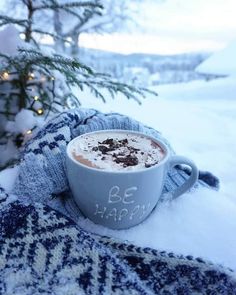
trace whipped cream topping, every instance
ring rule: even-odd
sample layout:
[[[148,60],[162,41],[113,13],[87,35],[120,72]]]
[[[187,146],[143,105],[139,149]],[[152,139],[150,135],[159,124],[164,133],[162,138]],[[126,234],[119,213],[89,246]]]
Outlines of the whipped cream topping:
[[[111,171],[117,171],[138,170],[151,167],[159,163],[164,157],[164,150],[155,142],[145,136],[130,133],[107,132],[103,133],[88,133],[81,136],[75,141],[73,143],[71,147],[71,151],[73,158],[85,165],[96,168]]]

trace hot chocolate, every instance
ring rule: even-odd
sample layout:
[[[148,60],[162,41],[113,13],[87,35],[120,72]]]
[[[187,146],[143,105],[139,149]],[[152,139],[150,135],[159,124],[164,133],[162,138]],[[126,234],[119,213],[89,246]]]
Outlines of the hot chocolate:
[[[153,166],[159,163],[164,158],[165,154],[164,150],[154,141],[150,138],[143,135],[133,133],[125,132],[107,131],[109,132],[97,133],[88,133],[81,136],[75,141],[71,147],[71,153],[73,158],[77,161],[87,166],[99,169],[111,171],[125,171],[145,169]]]

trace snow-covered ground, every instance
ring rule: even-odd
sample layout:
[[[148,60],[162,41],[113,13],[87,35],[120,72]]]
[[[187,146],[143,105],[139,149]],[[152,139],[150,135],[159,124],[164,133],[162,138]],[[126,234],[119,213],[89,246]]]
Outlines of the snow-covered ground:
[[[108,99],[106,104],[92,98],[90,94],[81,93],[80,98],[84,107],[92,107],[106,112],[114,111],[129,115],[161,131],[170,141],[178,154],[182,154],[194,160],[200,169],[211,171],[220,178],[221,187],[219,192],[201,188],[192,194],[185,194],[170,204],[161,206],[145,221],[141,224],[128,230],[110,230],[94,224],[88,220],[81,221],[81,226],[91,231],[106,235],[113,236],[135,243],[141,246],[148,246],[158,249],[184,254],[190,254],[203,257],[214,262],[236,269],[236,158],[235,154],[236,148],[236,78],[227,78],[210,82],[199,81],[186,84],[167,85],[157,87],[158,97],[148,96],[143,102],[141,106],[134,101],[129,101],[119,95],[116,100]],[[0,173],[0,183],[10,191],[17,173],[17,167]]]

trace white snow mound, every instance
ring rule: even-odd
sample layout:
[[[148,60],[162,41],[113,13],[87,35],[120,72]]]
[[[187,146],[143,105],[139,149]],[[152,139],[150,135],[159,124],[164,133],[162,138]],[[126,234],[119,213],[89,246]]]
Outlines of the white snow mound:
[[[217,52],[209,57],[209,58],[199,65],[196,69],[197,72],[210,74],[229,75],[236,75],[236,40],[235,40],[231,43],[225,48],[218,52]]]

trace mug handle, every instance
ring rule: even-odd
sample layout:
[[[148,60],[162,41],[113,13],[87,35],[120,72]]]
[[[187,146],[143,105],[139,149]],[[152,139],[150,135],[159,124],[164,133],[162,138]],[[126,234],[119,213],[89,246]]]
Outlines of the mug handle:
[[[191,173],[189,178],[179,187],[172,193],[172,198],[174,199],[181,195],[190,189],[196,182],[198,178],[199,172],[197,167],[194,163],[194,162],[187,158],[183,156],[177,156],[175,155],[171,157],[169,161],[170,168],[171,168],[177,165],[183,164],[191,167]]]

